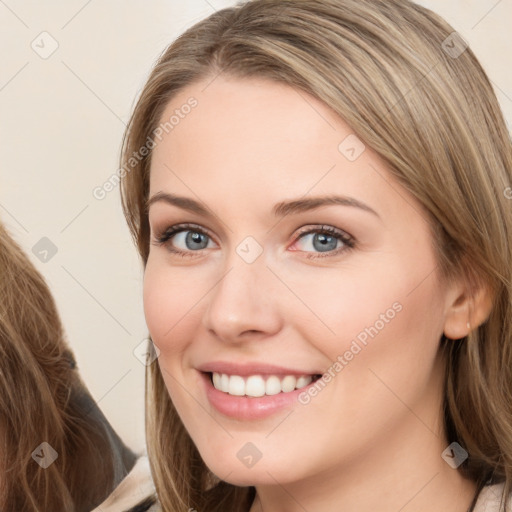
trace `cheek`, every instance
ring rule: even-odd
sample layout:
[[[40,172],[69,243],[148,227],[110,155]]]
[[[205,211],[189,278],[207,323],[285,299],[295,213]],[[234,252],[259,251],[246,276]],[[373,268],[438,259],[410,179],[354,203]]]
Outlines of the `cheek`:
[[[308,305],[308,311],[299,303],[295,306],[296,311],[302,311],[302,315],[292,315],[290,310],[290,318],[296,318],[296,327],[301,330],[302,337],[309,340],[333,363],[341,356],[346,355],[351,367],[382,365],[390,369],[399,361],[411,368],[420,366],[422,357],[434,357],[442,330],[443,319],[442,294],[437,283],[437,275],[431,271],[435,266],[432,258],[420,263],[417,259],[404,260],[395,256],[372,264],[340,269],[334,271],[323,269],[314,276],[295,278],[293,291]],[[354,365],[355,359],[360,363]]]
[[[365,330],[376,323],[379,330],[388,325],[396,316],[396,312],[404,298],[409,280],[404,280],[398,275],[392,265],[374,263],[370,268],[362,265],[330,269],[322,268],[307,272],[283,273],[285,282],[290,283],[297,300],[281,301],[288,305],[288,318],[295,319],[296,326],[302,330],[303,337],[317,344],[319,340],[326,340],[325,351],[334,360],[351,340],[360,334],[363,339]]]
[[[337,347],[330,346],[332,361],[341,355],[343,359],[343,379],[338,379],[337,386],[342,386],[345,394],[349,389],[358,399],[352,404],[356,415],[360,403],[372,404],[373,415],[384,421],[392,409],[399,413],[401,402],[395,400],[392,389],[407,403],[415,403],[427,392],[435,364],[442,327],[442,303],[434,274],[415,287],[424,275],[412,274],[400,278],[396,277],[384,286],[381,282],[377,291],[370,289],[355,291],[353,297],[361,300],[355,308],[346,303],[348,310],[344,311],[342,320],[337,325],[341,333]]]
[[[165,292],[165,287],[161,286],[159,282],[158,274],[148,260],[144,276],[143,293],[144,313],[147,325],[154,343],[158,345],[161,351],[160,341],[164,336],[166,331],[172,327],[171,319],[166,315],[166,311],[173,311],[175,305],[174,294]]]
[[[190,323],[198,313],[194,306],[198,304],[204,292],[199,284],[201,279],[191,279],[189,273],[172,269],[158,258],[149,257],[145,270],[143,290],[144,313],[147,325],[153,341],[158,347],[165,358],[165,353],[178,351],[181,347],[179,341],[187,338],[184,334],[190,327]]]

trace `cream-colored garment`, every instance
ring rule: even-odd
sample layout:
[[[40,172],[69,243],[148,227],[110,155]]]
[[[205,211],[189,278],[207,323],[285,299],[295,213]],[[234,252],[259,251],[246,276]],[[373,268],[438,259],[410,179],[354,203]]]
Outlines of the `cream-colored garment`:
[[[483,487],[481,491],[474,509],[474,512],[501,512],[500,503],[503,491],[504,485],[503,483]],[[509,496],[507,503],[509,510],[512,510],[512,496]]]
[[[137,461],[135,465],[130,472],[121,482],[111,495],[100,505],[91,512],[125,512],[146,498],[154,495],[155,491],[151,476],[149,462],[147,456],[142,456]],[[153,507],[147,512],[157,512],[159,508]]]

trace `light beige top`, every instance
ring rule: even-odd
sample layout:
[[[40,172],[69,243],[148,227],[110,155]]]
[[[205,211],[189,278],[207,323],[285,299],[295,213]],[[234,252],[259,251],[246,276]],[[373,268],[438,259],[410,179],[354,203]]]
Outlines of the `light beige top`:
[[[119,485],[107,500],[91,512],[126,512],[144,499],[155,494],[155,490],[151,476],[149,462],[147,457],[143,456],[138,459],[132,470]],[[502,483],[483,487],[481,491],[473,512],[501,512],[499,507],[504,484]],[[156,505],[147,511],[150,512],[160,512],[161,509]],[[512,495],[508,500],[508,505],[512,511]]]
[[[149,462],[147,456],[141,456],[138,460],[130,472],[121,482],[111,495],[100,505],[91,512],[126,512],[146,498],[155,494],[155,490],[151,476]],[[148,510],[148,512],[158,512],[159,509],[155,506]]]
[[[474,512],[499,512],[504,509],[499,508],[504,485],[503,483],[483,487],[480,493],[475,507]],[[512,496],[509,496],[507,502],[507,507],[512,511]]]

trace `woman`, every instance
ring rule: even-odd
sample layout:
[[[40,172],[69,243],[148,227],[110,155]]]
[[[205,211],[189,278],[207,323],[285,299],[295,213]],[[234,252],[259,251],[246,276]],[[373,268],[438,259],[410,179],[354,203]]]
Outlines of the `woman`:
[[[44,280],[4,227],[0,224],[0,413],[0,428],[2,476],[0,480],[0,510],[12,512],[47,512],[51,511],[88,512],[105,498],[134,465],[135,456],[121,441],[99,409],[80,378],[74,357],[67,344],[53,298]]]
[[[400,510],[457,512],[511,509],[512,457],[512,210],[510,201],[512,157],[509,135],[490,83],[470,49],[445,21],[428,10],[404,0],[255,0],[216,13],[188,30],[162,54],[140,96],[125,136],[121,164],[123,209],[145,267],[144,308],[151,337],[159,352],[158,364],[149,366],[147,393],[148,454],[162,511],[393,511]]]

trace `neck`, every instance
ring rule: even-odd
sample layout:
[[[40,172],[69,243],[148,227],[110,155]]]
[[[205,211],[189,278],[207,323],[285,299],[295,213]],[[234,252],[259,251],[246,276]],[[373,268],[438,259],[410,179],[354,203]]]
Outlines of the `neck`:
[[[442,510],[446,512],[467,512],[471,504],[476,491],[476,484],[462,477],[458,470],[453,469],[439,456],[449,444],[443,440],[431,439],[429,443],[419,445],[389,442],[386,446],[382,446],[379,454],[346,468],[342,468],[316,475],[312,480],[280,485],[257,487],[257,496],[250,512],[301,512],[312,510],[316,512],[332,512],[334,504],[336,509],[345,512],[373,512],[377,509],[381,512],[430,512],[434,510]]]

